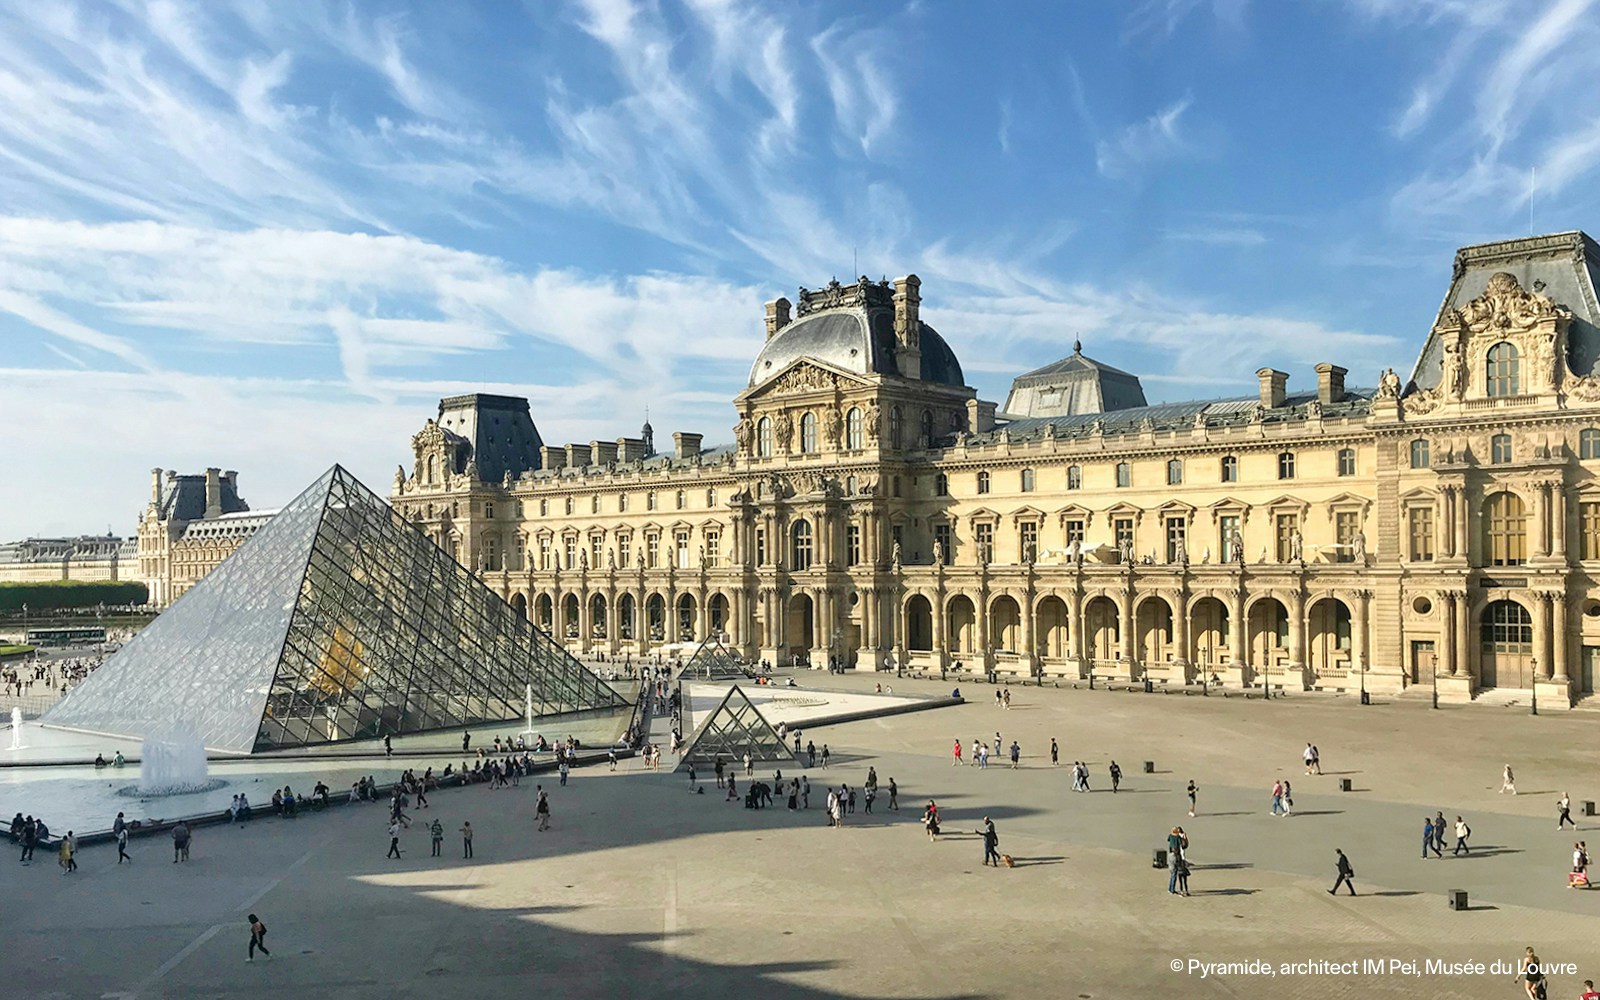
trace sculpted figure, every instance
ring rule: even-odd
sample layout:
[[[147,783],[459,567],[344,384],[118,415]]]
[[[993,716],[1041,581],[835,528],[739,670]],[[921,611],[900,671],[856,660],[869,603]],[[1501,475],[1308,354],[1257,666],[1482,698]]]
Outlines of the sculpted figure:
[[[1386,369],[1380,376],[1377,393],[1377,397],[1381,399],[1393,399],[1398,398],[1400,387],[1400,381],[1398,376],[1391,367]]]

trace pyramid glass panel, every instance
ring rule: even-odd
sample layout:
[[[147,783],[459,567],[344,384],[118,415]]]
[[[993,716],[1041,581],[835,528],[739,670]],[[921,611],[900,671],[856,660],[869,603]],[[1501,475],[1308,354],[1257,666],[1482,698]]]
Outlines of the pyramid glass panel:
[[[794,762],[793,754],[776,731],[738,686],[733,685],[719,704],[694,731],[678,765],[680,771],[692,763],[702,770],[714,766],[718,759],[728,762],[742,759],[747,752],[755,762]]]
[[[751,672],[745,667],[740,659],[717,639],[709,638],[703,641],[681,671],[679,676],[694,680],[710,680],[727,679],[751,676]]]
[[[244,753],[520,719],[529,686],[536,717],[626,707],[623,699],[355,479],[336,465],[46,715],[45,724],[138,737],[175,721],[195,725],[208,748]]]

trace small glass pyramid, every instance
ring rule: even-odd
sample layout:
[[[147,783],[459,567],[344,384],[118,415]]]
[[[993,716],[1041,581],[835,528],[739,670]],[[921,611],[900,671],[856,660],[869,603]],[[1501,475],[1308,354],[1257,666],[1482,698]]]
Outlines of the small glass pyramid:
[[[340,466],[333,466],[40,720],[47,725],[136,737],[180,723],[195,729],[206,747],[220,752],[250,753],[522,719],[529,685],[536,717],[626,707],[625,701]]]
[[[694,731],[679,762],[678,770],[684,770],[691,762],[702,770],[714,766],[719,757],[726,763],[741,761],[748,751],[754,762],[793,761],[794,756],[777,732],[737,685],[732,685],[718,706]]]
[[[715,637],[708,637],[699,646],[680,672],[680,677],[696,680],[714,680],[749,677],[750,673],[735,655]]]

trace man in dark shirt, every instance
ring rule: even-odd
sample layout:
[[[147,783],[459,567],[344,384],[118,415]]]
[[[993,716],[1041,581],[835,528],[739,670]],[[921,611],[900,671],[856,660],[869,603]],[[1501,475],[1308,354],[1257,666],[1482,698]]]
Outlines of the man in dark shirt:
[[[979,832],[983,839],[985,851],[983,862],[986,866],[992,863],[997,869],[1000,865],[1000,856],[997,849],[998,843],[998,836],[994,825],[990,817],[984,817],[984,828]]]
[[[1356,893],[1353,886],[1353,869],[1343,851],[1336,848],[1336,868],[1338,876],[1334,886],[1327,891],[1331,895],[1336,894],[1337,889],[1342,885],[1348,888],[1350,895],[1354,896]]]

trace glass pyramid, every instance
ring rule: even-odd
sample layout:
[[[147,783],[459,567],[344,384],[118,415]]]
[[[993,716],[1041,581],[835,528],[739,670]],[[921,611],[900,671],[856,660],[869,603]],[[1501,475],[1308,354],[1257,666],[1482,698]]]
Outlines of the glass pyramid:
[[[43,724],[137,737],[178,724],[194,728],[207,748],[247,753],[522,719],[529,686],[535,716],[627,707],[623,699],[337,464],[322,476],[42,718]]]
[[[750,673],[733,653],[716,638],[712,637],[703,641],[680,672],[680,677],[686,677],[692,680],[714,680],[749,677]]]
[[[702,770],[713,768],[719,757],[726,763],[742,759],[748,751],[755,762],[783,761],[793,763],[794,756],[777,732],[737,685],[732,685],[718,707],[694,730],[677,768],[683,771],[691,762]]]

